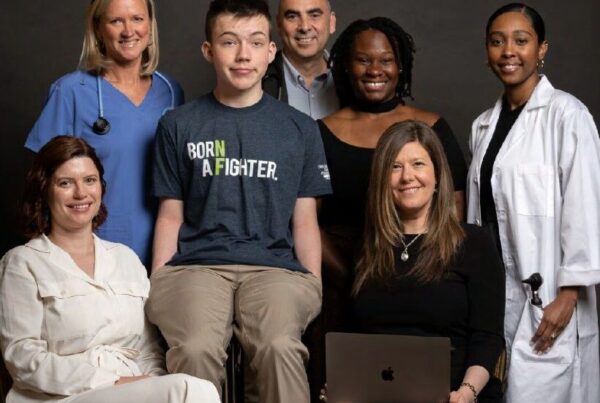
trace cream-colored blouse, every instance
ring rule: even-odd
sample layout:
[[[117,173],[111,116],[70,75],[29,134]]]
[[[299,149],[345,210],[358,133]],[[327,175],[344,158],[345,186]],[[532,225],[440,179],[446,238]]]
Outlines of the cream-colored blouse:
[[[95,279],[91,278],[81,270],[67,253],[43,235],[11,250],[0,260],[0,345],[5,362],[14,382],[8,399],[20,401],[20,394],[28,401],[47,401],[57,397],[62,397],[113,384],[120,376],[153,375],[164,374],[164,357],[158,342],[156,330],[145,321],[144,304],[150,288],[145,269],[134,252],[124,245],[108,242],[95,237]]]

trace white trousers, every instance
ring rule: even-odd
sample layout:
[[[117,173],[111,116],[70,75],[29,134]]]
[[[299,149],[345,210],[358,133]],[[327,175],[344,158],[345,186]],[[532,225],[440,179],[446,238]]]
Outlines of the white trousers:
[[[16,392],[13,388],[7,399],[7,403],[38,402],[77,403],[206,403],[220,403],[220,399],[216,389],[211,382],[183,374],[170,374],[172,375],[157,376],[121,385],[90,390],[80,394],[60,399],[53,398],[48,395],[41,399],[39,394],[33,395],[27,391]]]
[[[162,376],[152,377],[138,381],[116,386],[89,391],[66,399],[60,402],[69,403],[129,403],[133,402],[156,403],[220,403],[219,395],[215,387],[211,382],[183,374],[172,374]]]

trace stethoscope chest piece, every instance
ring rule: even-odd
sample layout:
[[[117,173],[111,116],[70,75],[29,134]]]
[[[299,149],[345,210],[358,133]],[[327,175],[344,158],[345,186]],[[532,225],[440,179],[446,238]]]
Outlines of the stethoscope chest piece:
[[[98,135],[105,135],[110,132],[111,127],[110,123],[104,116],[104,108],[103,101],[101,80],[101,76],[98,74],[96,77],[97,90],[98,110],[98,116],[97,120],[93,123],[92,128],[93,132]],[[162,79],[167,86],[169,90],[171,99],[171,105],[163,110],[162,115],[168,110],[172,110],[175,106],[175,96],[174,91],[172,86],[167,79],[160,73],[156,71],[154,74],[161,79]]]
[[[94,123],[92,129],[95,133],[99,135],[103,135],[107,134],[110,130],[111,126],[108,120],[101,116],[99,116],[97,120]]]

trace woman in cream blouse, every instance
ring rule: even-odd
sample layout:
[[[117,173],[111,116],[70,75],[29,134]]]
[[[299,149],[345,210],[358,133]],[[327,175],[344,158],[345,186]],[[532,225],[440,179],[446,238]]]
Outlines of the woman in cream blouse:
[[[59,135],[40,150],[27,177],[22,209],[25,235],[32,239],[28,243],[11,250],[0,260],[0,344],[3,356],[14,383],[7,398],[7,402],[219,402],[217,391],[211,383],[190,376],[178,374],[164,376],[163,353],[159,346],[156,332],[145,320],[143,308],[149,289],[146,271],[134,252],[124,245],[105,241],[93,235],[93,230],[103,223],[107,215],[102,199],[105,189],[102,166],[93,149],[80,138]]]

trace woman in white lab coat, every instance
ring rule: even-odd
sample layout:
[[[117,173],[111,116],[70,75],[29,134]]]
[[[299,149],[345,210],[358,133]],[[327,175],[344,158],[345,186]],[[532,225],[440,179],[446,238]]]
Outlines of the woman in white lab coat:
[[[600,401],[597,312],[594,285],[600,282],[600,141],[592,116],[581,102],[569,94],[553,88],[545,76],[539,74],[548,48],[543,21],[535,10],[522,4],[510,4],[497,10],[488,21],[486,42],[489,67],[504,85],[504,94],[493,107],[482,114],[473,122],[470,145],[473,157],[468,176],[468,221],[488,226],[496,238],[506,269],[505,337],[509,361],[506,396],[507,402],[582,403]],[[537,271],[544,277],[540,292],[542,307],[532,305],[530,288],[521,282]]]
[[[26,244],[10,250],[0,261],[0,344],[3,356],[14,383],[7,397],[7,403],[62,402],[74,403],[135,402],[160,403],[194,402],[217,403],[220,397],[212,383],[183,374],[165,375],[163,353],[159,345],[156,332],[145,320],[144,305],[150,287],[145,268],[132,250],[123,245],[102,240],[92,233],[104,220],[107,214],[101,199],[105,190],[102,166],[94,150],[82,139],[70,136],[58,136],[41,148],[27,177],[23,205],[24,233],[32,239]]]

